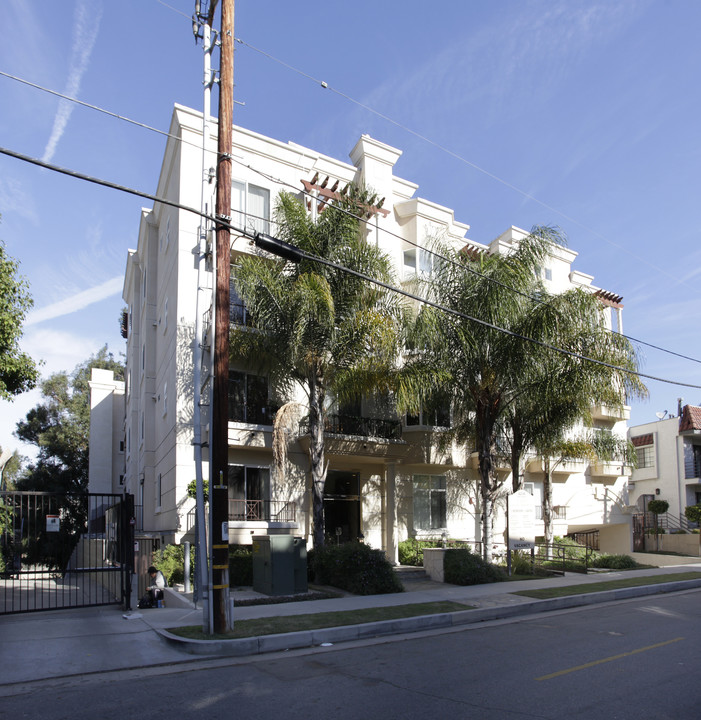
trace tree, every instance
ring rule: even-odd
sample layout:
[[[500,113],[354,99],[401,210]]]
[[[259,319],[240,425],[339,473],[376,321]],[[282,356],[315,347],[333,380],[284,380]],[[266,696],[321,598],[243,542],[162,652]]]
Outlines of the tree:
[[[65,371],[52,374],[49,378],[41,383],[41,391],[44,401],[28,412],[26,418],[17,424],[16,434],[19,439],[34,445],[39,449],[36,462],[29,465],[16,482],[18,489],[57,492],[76,492],[88,490],[88,457],[90,418],[90,397],[89,380],[92,367],[113,370],[117,378],[124,379],[124,365],[104,346],[98,353],[76,367],[70,375]]]
[[[510,455],[515,489],[520,486],[522,454],[530,447],[552,448],[592,403],[592,397],[619,398],[631,382],[626,372],[604,372],[576,356],[597,353],[603,361],[628,357],[617,345],[621,336],[604,335],[598,301],[583,291],[572,291],[559,296],[547,295],[538,279],[540,268],[555,246],[564,243],[560,232],[549,227],[535,227],[508,255],[439,248],[445,260],[435,263],[432,276],[425,282],[430,299],[460,315],[450,315],[427,305],[418,316],[415,339],[420,351],[408,359],[408,371],[398,398],[405,408],[441,387],[453,397],[453,427],[449,436],[457,442],[472,443],[478,454],[483,550],[485,559],[491,558],[493,505],[503,484],[496,470],[495,457]],[[546,345],[566,348],[575,354],[563,355]],[[547,344],[531,343],[527,338]]]
[[[392,282],[390,261],[383,253],[365,241],[364,228],[354,214],[370,211],[375,204],[375,196],[354,186],[349,192],[330,204],[313,220],[300,201],[285,192],[279,195],[275,213],[279,238],[307,252],[336,264],[333,268],[307,259],[295,264],[289,261],[250,256],[240,258],[235,270],[235,285],[249,312],[254,328],[234,327],[231,334],[232,357],[267,372],[279,396],[288,396],[295,385],[303,388],[308,403],[312,486],[313,543],[316,549],[324,545],[324,520],[323,497],[327,470],[324,436],[326,420],[326,402],[332,392],[339,399],[358,397],[363,390],[386,383],[398,356],[402,311],[395,296],[342,269],[347,268],[388,283]]]
[[[514,491],[520,488],[522,456],[529,449],[535,450],[543,465],[543,515],[545,544],[551,544],[553,536],[552,515],[552,473],[564,460],[577,458],[628,459],[620,440],[611,436],[606,447],[598,435],[594,438],[572,435],[582,425],[592,425],[591,407],[598,404],[622,410],[626,397],[646,395],[646,388],[635,373],[638,368],[637,353],[625,336],[608,331],[604,316],[604,307],[596,296],[580,289],[575,289],[553,296],[539,287],[533,287],[533,306],[529,312],[530,320],[524,331],[550,346],[531,345],[518,390],[505,412],[507,442],[510,446],[512,474]],[[556,352],[552,347],[558,347],[571,353]]]
[[[33,388],[37,384],[38,370],[34,361],[25,353],[20,350],[19,341],[22,335],[22,324],[30,307],[33,303],[27,289],[27,283],[18,273],[18,262],[6,254],[4,243],[0,242],[0,398],[11,399],[17,395]]]
[[[407,369],[398,391],[399,406],[409,408],[439,390],[448,391],[453,403],[453,424],[449,436],[455,441],[467,445],[468,454],[474,447],[478,454],[482,538],[484,560],[491,560],[493,506],[502,485],[495,463],[498,434],[503,427],[504,413],[519,392],[525,362],[528,358],[530,343],[516,336],[533,336],[534,329],[529,326],[530,297],[536,276],[558,234],[549,228],[534,228],[509,255],[438,248],[444,260],[434,263],[433,272],[425,282],[427,294],[432,301],[459,314],[449,314],[432,306],[425,306],[418,315],[414,340],[418,351],[407,357]]]

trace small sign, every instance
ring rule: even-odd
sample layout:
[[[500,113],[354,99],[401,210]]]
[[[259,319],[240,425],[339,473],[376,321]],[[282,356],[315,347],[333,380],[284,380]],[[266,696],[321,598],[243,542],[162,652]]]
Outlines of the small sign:
[[[60,528],[60,519],[58,515],[46,515],[46,532],[59,532]]]
[[[221,536],[222,541],[224,541],[228,543],[229,539],[228,521],[224,521],[223,523],[222,521],[222,538]]]
[[[532,549],[535,545],[535,498],[525,490],[520,490],[508,497],[509,545],[510,549],[515,550]]]

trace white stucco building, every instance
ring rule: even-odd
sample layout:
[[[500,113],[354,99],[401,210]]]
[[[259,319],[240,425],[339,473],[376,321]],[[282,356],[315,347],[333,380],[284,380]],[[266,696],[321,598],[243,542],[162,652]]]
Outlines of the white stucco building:
[[[193,348],[198,278],[195,257],[201,218],[191,212],[159,203],[142,211],[137,246],[128,254],[123,293],[128,309],[123,330],[127,340],[122,426],[113,422],[111,429],[124,449],[121,461],[101,456],[114,451],[113,443],[91,441],[91,484],[111,482],[113,490],[133,493],[140,512],[137,530],[163,543],[178,542],[190,533],[193,502],[187,495],[187,486],[195,477],[193,441]],[[355,407],[331,407],[326,449],[329,466],[325,503],[327,533],[342,540],[361,536],[396,560],[398,541],[410,536],[479,539],[478,480],[473,457],[457,448],[439,453],[436,437],[446,417],[397,417],[393,410],[364,399]],[[525,232],[511,227],[488,246],[465,239],[469,226],[455,219],[453,210],[415,196],[418,186],[393,174],[402,152],[365,135],[357,141],[346,163],[291,142],[285,143],[236,127],[233,136],[232,224],[266,231],[277,194],[283,189],[303,196],[311,212],[323,194],[360,180],[385,200],[368,224],[368,239],[389,254],[401,280],[423,269],[422,245],[438,234],[458,248],[468,244],[495,252],[506,252]],[[233,363],[230,370],[229,435],[230,542],[250,542],[251,535],[284,532],[311,537],[311,507],[308,442],[302,418],[290,445],[284,484],[271,477],[272,419],[276,405],[288,398],[271,398],[266,380]],[[627,514],[627,469],[616,463],[563,463],[554,476],[555,534],[599,529],[602,545],[621,553],[630,550],[630,518]],[[199,209],[202,189],[202,116],[191,109],[175,106],[156,194],[182,205]],[[577,253],[562,247],[543,270],[544,283],[554,293],[579,285],[600,293],[614,327],[620,327],[620,298],[592,287],[593,277],[572,269]],[[601,431],[625,437],[627,414],[597,407],[594,420]],[[540,499],[543,483],[536,462],[527,467],[526,486]],[[232,323],[246,323],[246,310],[232,293],[230,316]],[[232,257],[252,251],[248,239],[233,234]],[[94,393],[104,393],[105,378],[94,377]],[[214,182],[205,185],[208,207],[212,208]],[[211,288],[210,271],[200,283]],[[496,531],[503,529],[503,517],[497,516]],[[111,431],[103,421],[99,433]]]

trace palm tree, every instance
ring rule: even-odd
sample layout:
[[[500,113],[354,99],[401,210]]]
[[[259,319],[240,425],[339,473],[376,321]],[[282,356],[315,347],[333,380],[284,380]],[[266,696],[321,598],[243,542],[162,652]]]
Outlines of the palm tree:
[[[434,273],[426,284],[430,299],[454,312],[450,315],[426,305],[418,315],[415,342],[422,351],[411,355],[398,397],[402,407],[411,407],[438,388],[449,389],[453,403],[453,426],[449,437],[456,442],[473,443],[478,455],[483,553],[486,560],[491,558],[493,506],[502,484],[495,466],[499,436],[508,429],[515,487],[520,483],[522,454],[531,446],[544,447],[558,441],[563,432],[577,421],[598,398],[612,405],[621,404],[624,391],[636,387],[635,376],[584,361],[579,355],[592,355],[606,363],[634,370],[636,360],[622,336],[603,331],[600,303],[584,291],[572,291],[556,297],[546,294],[538,278],[540,269],[556,245],[563,245],[563,238],[557,229],[536,226],[508,255],[439,249],[446,259],[434,264]],[[566,356],[547,346],[563,347],[573,353]]]
[[[546,545],[552,541],[552,471],[566,459],[599,457],[606,460],[621,449],[608,451],[586,438],[575,439],[570,436],[580,425],[592,425],[591,409],[595,404],[621,410],[627,397],[645,395],[647,390],[636,374],[638,363],[636,351],[626,337],[608,330],[605,324],[604,307],[595,295],[579,289],[552,296],[542,290],[534,295],[527,333],[550,345],[569,351],[569,355],[538,345],[531,347],[519,390],[504,415],[511,452],[511,465],[514,492],[520,488],[523,454],[529,449],[534,449],[543,462],[543,514]],[[583,356],[599,361],[592,362]]]
[[[287,260],[256,256],[241,257],[235,269],[234,282],[252,317],[253,328],[234,327],[231,334],[231,355],[265,368],[280,395],[289,395],[295,385],[303,388],[308,403],[313,507],[313,545],[320,548],[324,542],[324,518],[323,499],[327,468],[324,452],[324,434],[327,398],[331,392],[340,399],[356,397],[363,391],[387,383],[398,353],[403,311],[397,297],[344,270],[349,269],[388,283],[392,283],[391,262],[382,252],[365,241],[365,231],[355,214],[372,211],[376,197],[363,189],[352,188],[349,192],[325,207],[316,220],[312,218],[298,199],[284,192],[279,196],[275,212],[278,238],[335,264],[331,267],[305,258],[297,264]]]
[[[509,255],[461,251],[440,247],[440,253],[445,259],[434,264],[434,272],[426,282],[428,297],[438,305],[449,308],[455,314],[448,314],[432,306],[424,306],[417,318],[414,342],[421,351],[408,356],[406,373],[398,392],[400,407],[412,408],[437,389],[447,390],[452,397],[453,423],[449,436],[452,440],[467,445],[468,452],[475,448],[478,454],[483,554],[486,560],[491,560],[493,505],[503,482],[498,477],[495,461],[498,434],[502,427],[505,413],[519,393],[524,369],[533,345],[517,336],[535,332],[529,325],[532,302],[530,295],[534,289],[538,272],[554,243],[560,239],[556,231],[546,227],[535,227]]]

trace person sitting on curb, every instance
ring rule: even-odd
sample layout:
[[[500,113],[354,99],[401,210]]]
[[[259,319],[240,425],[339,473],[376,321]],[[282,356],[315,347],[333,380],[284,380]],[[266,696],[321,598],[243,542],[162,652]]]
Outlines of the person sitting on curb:
[[[167,582],[162,572],[151,565],[148,569],[149,581],[148,592],[151,603],[151,607],[158,607],[159,601],[163,601],[164,595],[163,588],[167,587]]]

